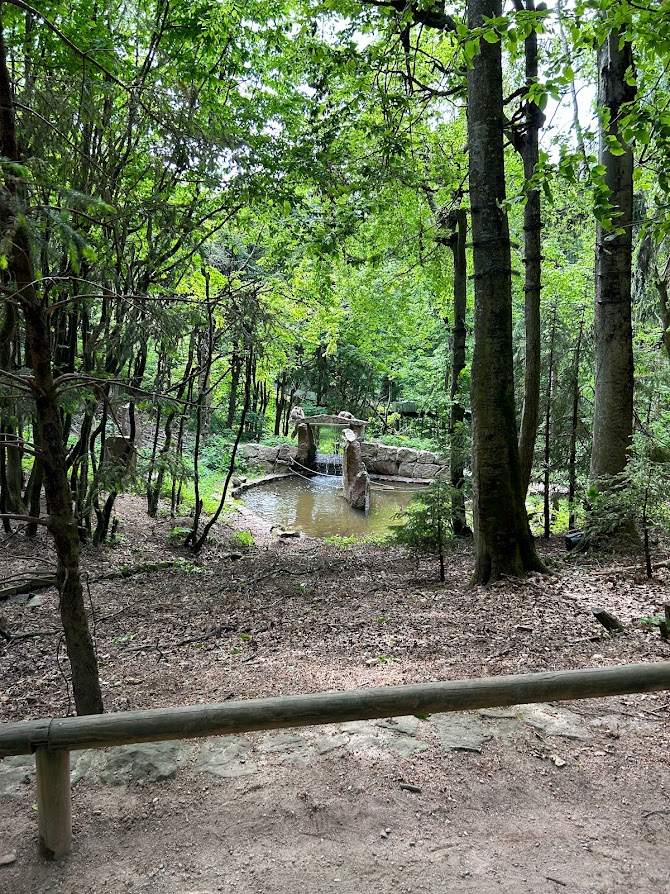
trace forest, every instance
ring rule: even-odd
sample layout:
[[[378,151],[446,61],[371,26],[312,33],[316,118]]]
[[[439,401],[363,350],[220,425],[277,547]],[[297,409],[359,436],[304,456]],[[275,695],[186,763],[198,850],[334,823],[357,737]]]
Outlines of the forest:
[[[565,494],[565,529],[578,527],[593,549],[629,541],[649,545],[667,524],[670,253],[668,249],[668,199],[670,11],[666,3],[613,0],[535,5],[534,0],[469,0],[464,6],[393,0],[274,2],[52,2],[37,8],[19,0],[2,3],[0,78],[2,193],[0,357],[0,513],[6,538],[46,526],[56,551],[60,610],[79,713],[101,711],[95,654],[87,624],[80,566],[81,545],[103,546],[114,534],[114,502],[127,490],[143,495],[148,517],[193,513],[184,546],[198,554],[223,509],[240,442],[287,437],[291,410],[352,413],[398,443],[433,443],[451,459],[450,524],[456,535],[474,531],[474,584],[544,570],[530,528],[525,498],[533,481],[545,496],[545,535],[550,536],[549,494]]]

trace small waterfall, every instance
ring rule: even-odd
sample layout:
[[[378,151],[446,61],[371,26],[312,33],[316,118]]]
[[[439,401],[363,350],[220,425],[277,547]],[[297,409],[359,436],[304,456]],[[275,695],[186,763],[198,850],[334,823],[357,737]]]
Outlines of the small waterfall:
[[[322,454],[318,453],[316,459],[317,469],[317,473],[338,476],[342,476],[342,456],[339,454]]]

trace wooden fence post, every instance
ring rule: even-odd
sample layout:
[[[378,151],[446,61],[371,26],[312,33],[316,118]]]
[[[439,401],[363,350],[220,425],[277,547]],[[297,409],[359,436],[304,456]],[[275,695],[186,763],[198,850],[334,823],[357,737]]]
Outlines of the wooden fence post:
[[[36,775],[39,841],[42,854],[49,859],[59,859],[67,853],[71,845],[72,835],[71,793],[70,778],[70,754],[68,749],[50,750],[46,747],[37,747],[36,752]]]

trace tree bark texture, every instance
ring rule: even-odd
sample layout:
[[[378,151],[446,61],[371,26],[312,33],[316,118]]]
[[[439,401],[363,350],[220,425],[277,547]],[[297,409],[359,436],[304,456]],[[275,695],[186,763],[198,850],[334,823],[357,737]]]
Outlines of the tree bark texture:
[[[471,201],[475,292],[475,342],[472,366],[471,395],[473,422],[473,509],[476,561],[473,583],[486,583],[507,575],[520,576],[527,570],[543,570],[530,533],[523,492],[517,438],[514,391],[512,329],[511,262],[508,222],[505,207],[505,179],[503,145],[503,112],[501,47],[482,40],[481,49],[468,72],[468,138],[470,158],[469,180]],[[497,0],[468,0],[468,25],[473,29],[483,26],[484,18],[501,16],[501,3]]]
[[[631,308],[632,226],[633,202],[633,152],[619,133],[618,121],[626,105],[635,99],[636,88],[625,83],[626,74],[633,70],[632,45],[616,31],[611,31],[599,51],[599,107],[609,113],[609,126],[600,130],[599,161],[606,167],[605,183],[610,192],[609,201],[613,209],[612,217],[615,228],[621,228],[621,233],[605,228],[598,222],[596,237],[595,286],[595,396],[593,439],[590,473],[591,482],[599,487],[606,486],[608,479],[625,469],[632,436],[633,404],[633,358]],[[608,141],[613,135],[624,150],[622,155],[612,155]]]

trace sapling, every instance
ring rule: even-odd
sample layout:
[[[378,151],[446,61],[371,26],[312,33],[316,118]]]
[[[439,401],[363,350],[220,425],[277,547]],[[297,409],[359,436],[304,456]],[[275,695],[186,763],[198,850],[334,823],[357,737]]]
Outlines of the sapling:
[[[452,503],[454,488],[445,480],[438,477],[435,481],[417,494],[406,509],[394,516],[404,523],[393,527],[393,538],[399,543],[430,552],[437,552],[440,564],[440,581],[445,581],[444,550],[446,543],[454,538]]]

